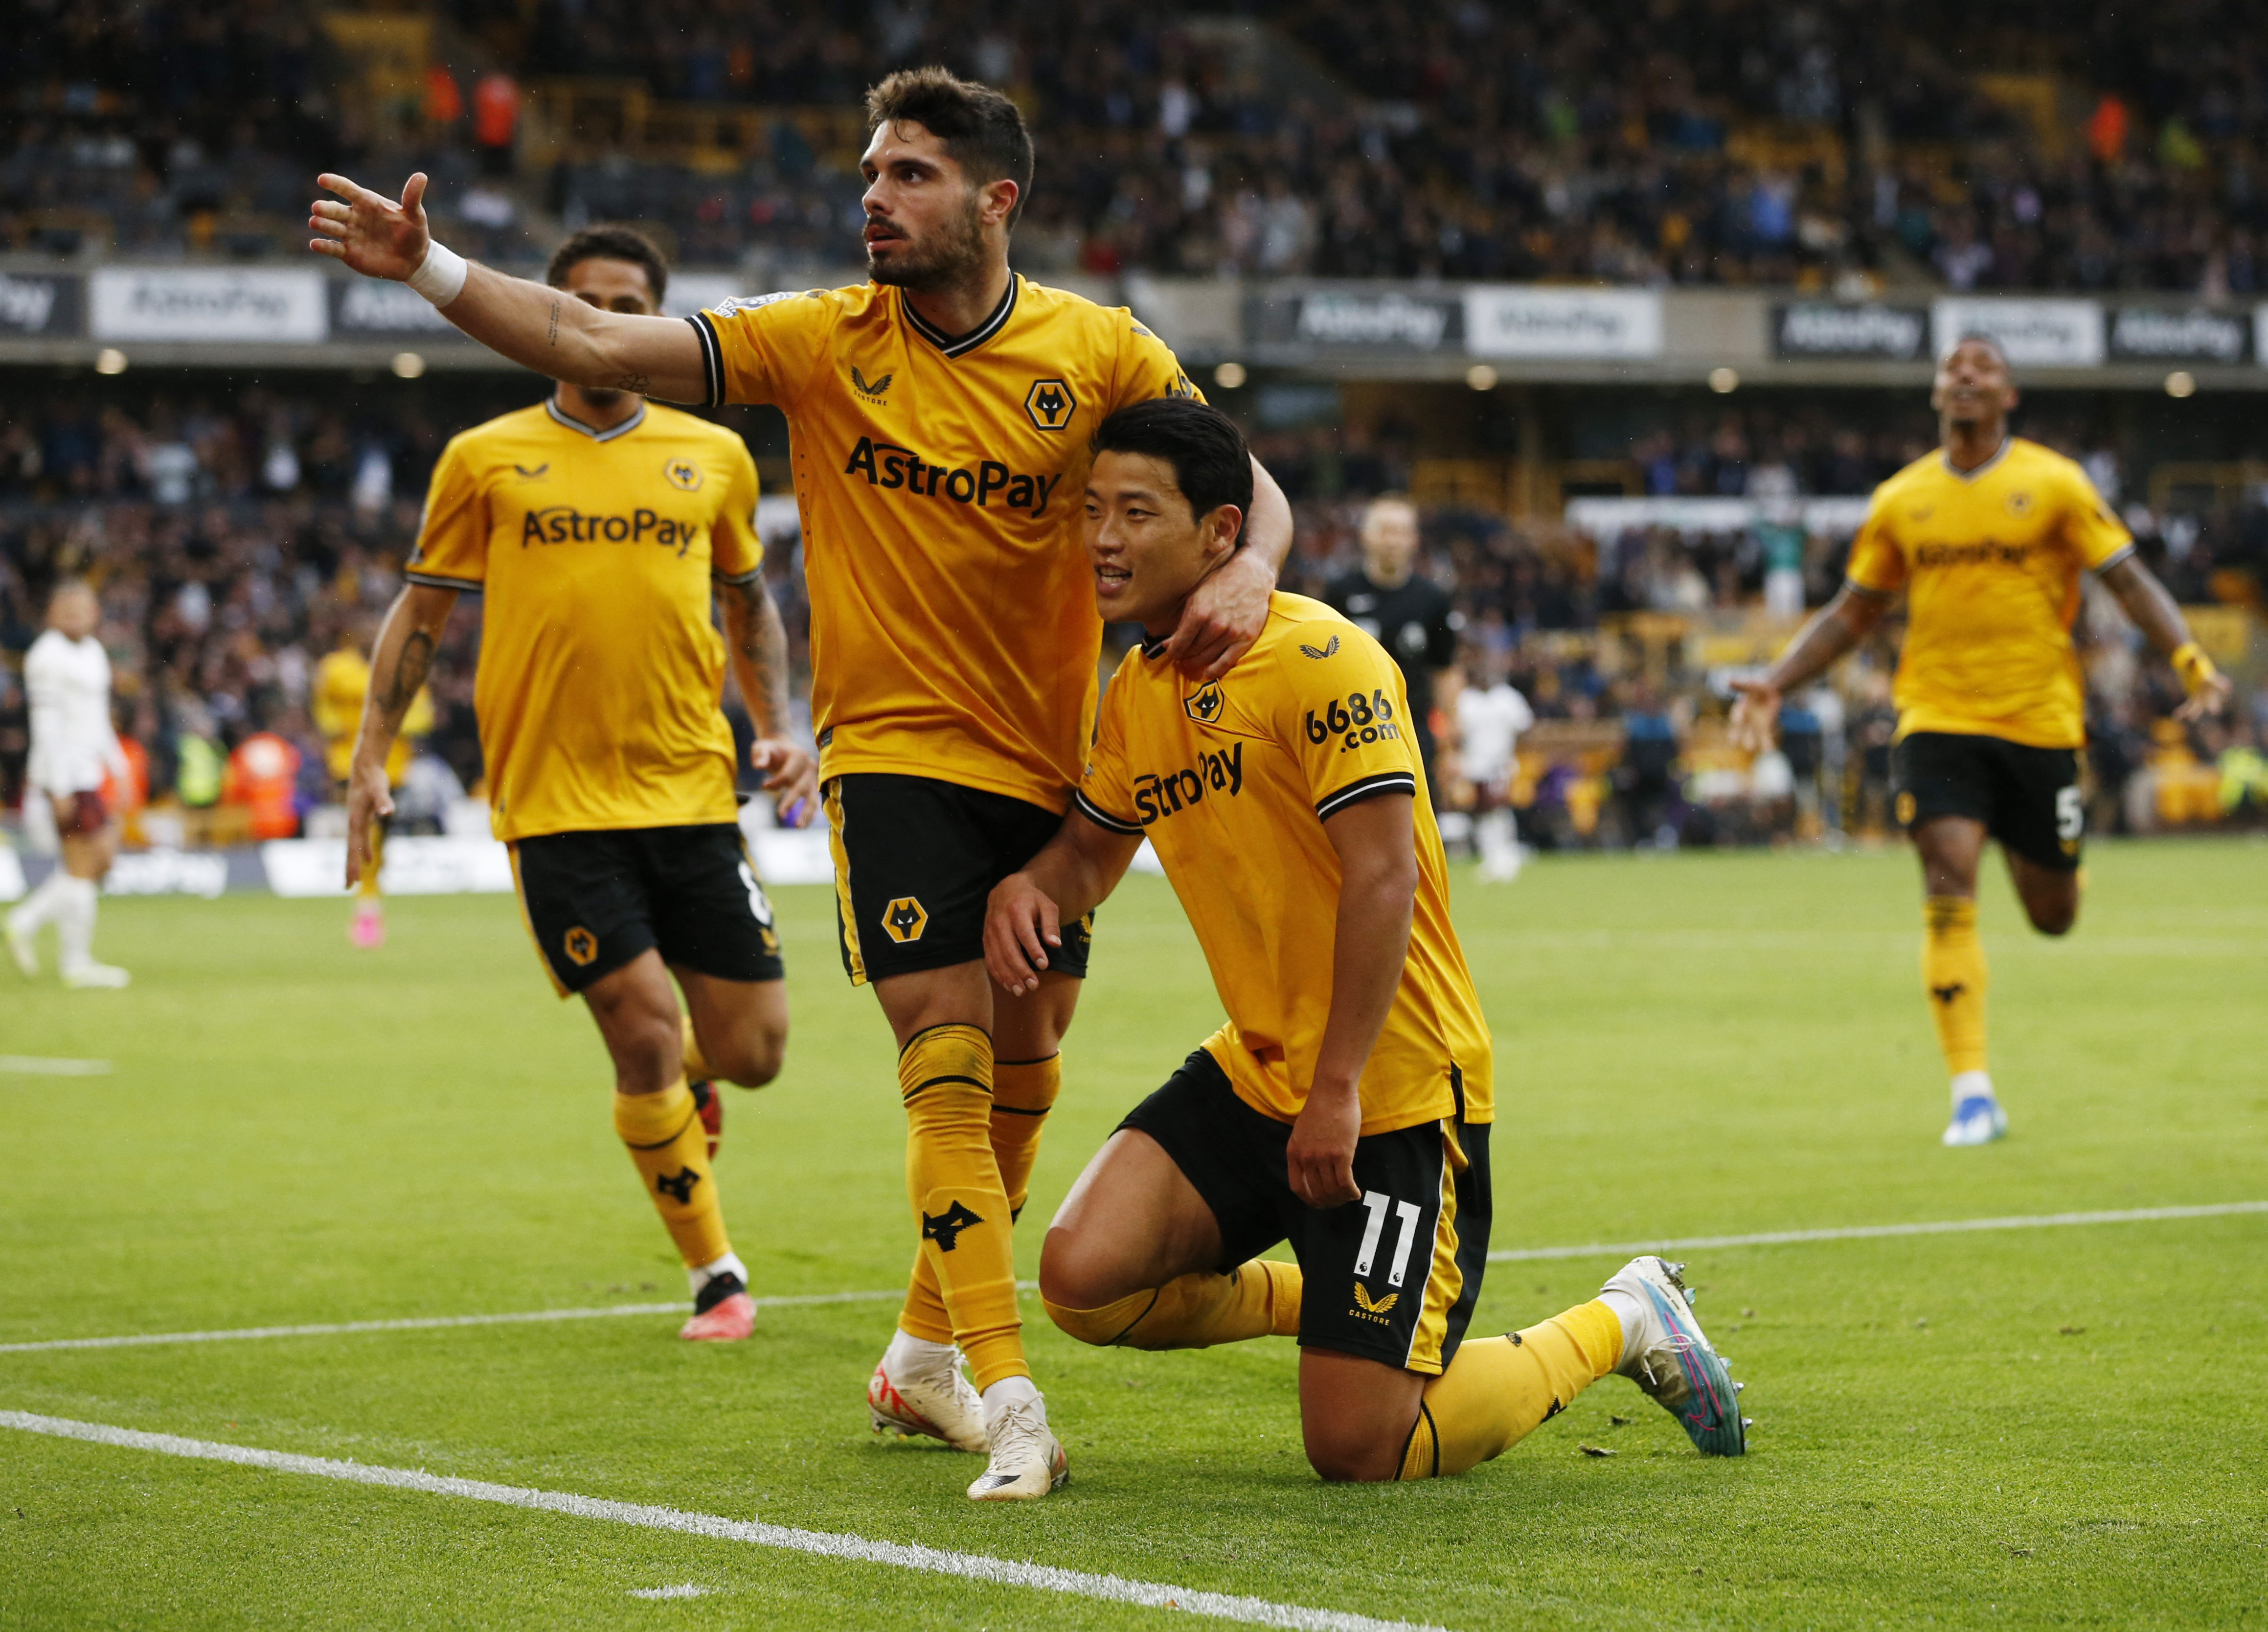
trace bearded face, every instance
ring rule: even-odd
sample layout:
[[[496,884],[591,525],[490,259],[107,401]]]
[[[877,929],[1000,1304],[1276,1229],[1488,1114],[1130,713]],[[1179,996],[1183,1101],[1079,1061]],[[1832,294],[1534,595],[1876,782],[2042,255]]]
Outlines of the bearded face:
[[[935,226],[916,233],[901,221],[870,215],[865,237],[868,274],[875,282],[926,293],[967,281],[983,266],[984,257],[980,195],[970,188],[958,207],[943,215]]]

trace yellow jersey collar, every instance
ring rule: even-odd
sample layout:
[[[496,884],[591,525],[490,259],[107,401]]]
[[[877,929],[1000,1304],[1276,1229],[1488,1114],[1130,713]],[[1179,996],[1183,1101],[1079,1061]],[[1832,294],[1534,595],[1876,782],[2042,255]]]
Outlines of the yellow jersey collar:
[[[602,430],[595,428],[564,412],[555,395],[545,399],[544,407],[553,420],[563,426],[585,435],[594,441],[603,443],[627,434],[642,424],[647,414],[647,404],[642,400],[632,415],[616,425]]]
[[[1008,285],[990,314],[976,328],[960,336],[948,336],[922,317],[899,290],[899,304],[909,327],[952,360],[980,347],[1005,326],[1017,303],[1020,277],[1012,272]]]

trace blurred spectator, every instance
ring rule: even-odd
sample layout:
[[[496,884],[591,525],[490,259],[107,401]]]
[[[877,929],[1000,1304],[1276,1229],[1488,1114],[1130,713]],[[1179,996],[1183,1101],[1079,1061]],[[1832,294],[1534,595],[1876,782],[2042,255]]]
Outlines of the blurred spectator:
[[[568,224],[628,212],[674,232],[688,261],[733,262],[750,249],[845,259],[858,186],[849,154],[814,147],[815,132],[890,68],[936,61],[1009,88],[1030,114],[1040,146],[1039,180],[1020,248],[1035,270],[1777,285],[1867,295],[1890,280],[1982,288],[2165,289],[2243,299],[2261,290],[2268,154],[2268,40],[2242,0],[2048,13],[2029,0],[1822,0],[1792,10],[1752,0],[1550,0],[1528,6],[1384,0],[1253,0],[1226,29],[1217,16],[1036,0],[821,8],[772,0],[721,10],[689,0],[450,0],[438,10],[445,55],[491,63],[468,84],[436,55],[407,121],[359,92],[355,64],[296,4],[55,1],[28,7],[12,35],[0,135],[0,247],[75,251],[91,236],[147,252],[254,255],[289,247],[313,171],[362,159],[390,174],[427,168],[438,209],[454,212],[474,177],[512,174],[528,99],[561,78],[630,79],[657,105],[753,106],[777,114],[749,155],[688,134],[704,114],[663,115],[666,141],[571,129],[549,203]],[[2043,113],[1978,70],[1987,62],[2091,91],[2091,110]],[[488,256],[532,258],[532,238],[468,218],[449,229]]]
[[[247,809],[249,836],[256,841],[295,836],[300,819],[294,795],[303,756],[288,740],[274,732],[262,730],[246,736],[230,754],[221,796],[222,802]]]

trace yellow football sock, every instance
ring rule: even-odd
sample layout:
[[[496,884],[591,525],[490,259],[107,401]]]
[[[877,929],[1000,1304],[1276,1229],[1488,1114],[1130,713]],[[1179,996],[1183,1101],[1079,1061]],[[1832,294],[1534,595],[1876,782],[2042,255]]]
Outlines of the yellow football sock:
[[[373,900],[380,897],[379,881],[386,836],[384,824],[373,819],[369,837],[370,860],[358,876],[356,893],[359,900]]]
[[[1977,906],[1973,898],[1933,895],[1924,904],[1926,933],[1921,958],[1922,972],[1941,1050],[1950,1074],[1986,1068],[1985,1007],[1990,972],[1977,927]]]
[[[900,1055],[899,1075],[909,1120],[908,1186],[922,1238],[922,1250],[950,1317],[951,1334],[969,1362],[979,1392],[1005,1377],[1030,1375],[1022,1350],[1012,1245],[1011,1208],[990,1137],[993,1065],[989,1035],[973,1024],[950,1023],[931,1027],[912,1038]]]
[[[1059,1329],[1086,1343],[1152,1350],[1203,1348],[1268,1335],[1298,1334],[1303,1281],[1298,1266],[1255,1259],[1226,1274],[1195,1272],[1094,1310],[1072,1310],[1043,1299],[1043,1307]]]
[[[714,1081],[716,1074],[709,1067],[700,1051],[693,1023],[689,1015],[681,1016],[681,1054],[684,1074],[688,1081]]]
[[[1008,1200],[1011,1222],[1019,1217],[1025,1204],[1046,1118],[1062,1087],[1060,1054],[1040,1060],[994,1063],[989,1137]],[[917,1252],[899,1326],[908,1334],[933,1342],[952,1341],[952,1322],[925,1249]]]
[[[1498,1455],[1572,1401],[1582,1390],[1616,1367],[1624,1339],[1619,1319],[1606,1303],[1596,1299],[1517,1333],[1461,1344],[1448,1370],[1429,1385],[1403,1455],[1400,1478],[1406,1481],[1461,1473]]]
[[[698,1110],[687,1082],[682,1078],[658,1094],[615,1096],[615,1126],[640,1175],[644,1188],[688,1267],[706,1266],[730,1251]]]

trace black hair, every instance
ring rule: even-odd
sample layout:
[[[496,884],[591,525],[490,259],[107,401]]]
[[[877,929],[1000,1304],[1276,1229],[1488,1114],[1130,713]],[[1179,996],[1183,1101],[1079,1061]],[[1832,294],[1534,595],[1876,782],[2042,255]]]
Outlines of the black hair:
[[[651,239],[636,228],[617,225],[600,225],[577,231],[558,247],[549,263],[546,282],[552,287],[563,287],[571,269],[585,261],[595,259],[615,260],[636,265],[644,270],[657,308],[661,304],[667,284],[668,269],[666,260]]]
[[[1990,347],[1997,356],[2004,370],[2013,380],[2014,371],[2005,344],[1997,336],[1984,332],[1971,330],[1964,332],[1957,338],[1952,350],[1958,350],[1961,346],[1971,343],[1978,343]]]
[[[1250,515],[1254,488],[1251,458],[1245,438],[1234,422],[1219,410],[1193,398],[1169,396],[1149,400],[1121,409],[1106,418],[1094,432],[1091,445],[1094,454],[1116,452],[1153,457],[1169,465],[1196,521],[1225,505],[1235,506],[1243,518]],[[1241,547],[1241,524],[1236,543]]]
[[[1016,182],[1019,196],[1006,220],[1009,227],[1015,225],[1031,191],[1035,151],[1021,112],[1012,100],[992,87],[961,79],[945,68],[932,65],[895,71],[868,91],[865,100],[869,130],[903,121],[920,124],[936,137],[973,183],[980,186],[1003,178]]]

